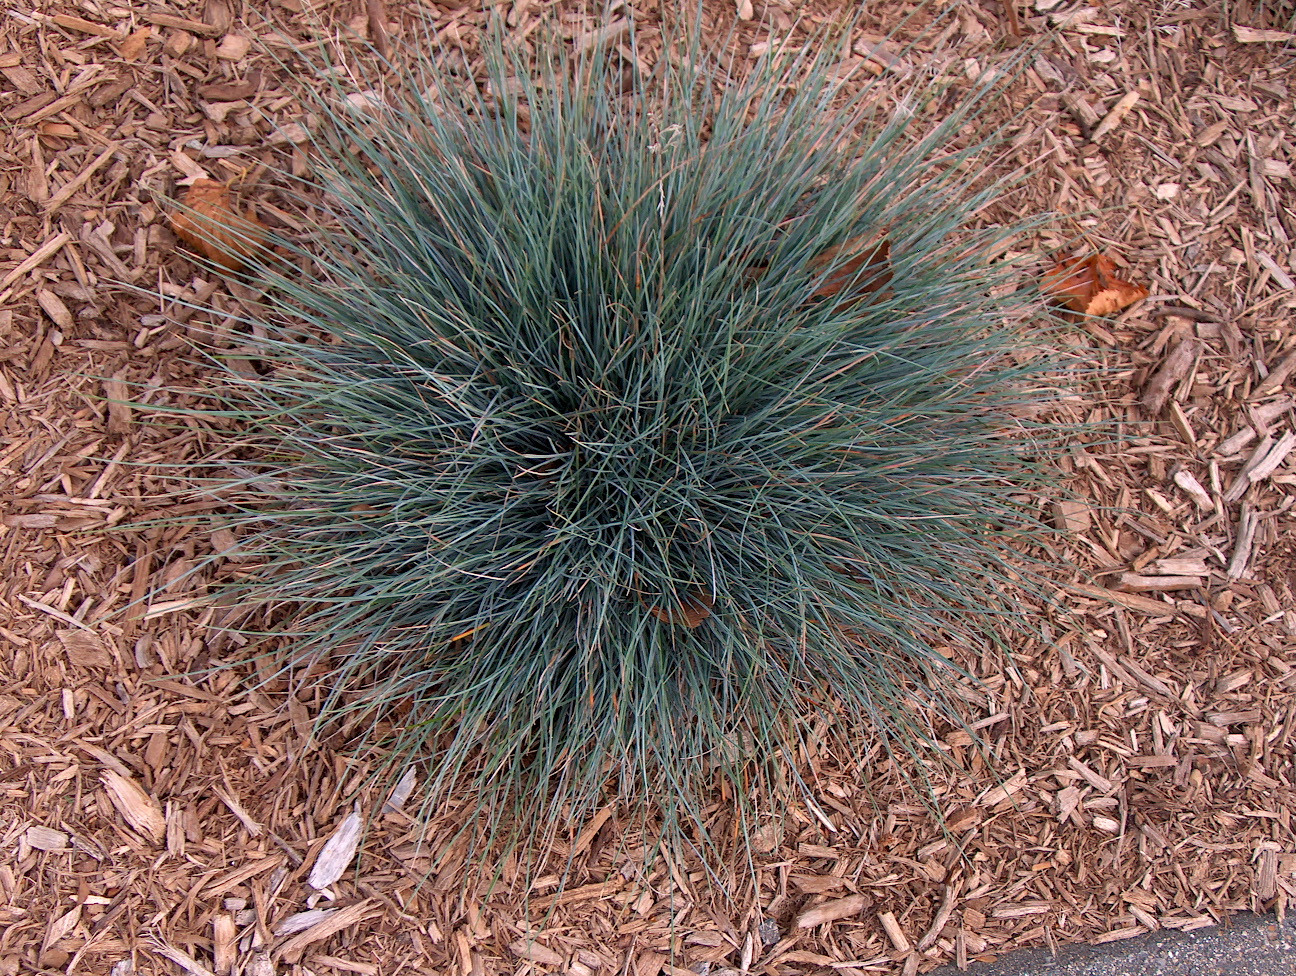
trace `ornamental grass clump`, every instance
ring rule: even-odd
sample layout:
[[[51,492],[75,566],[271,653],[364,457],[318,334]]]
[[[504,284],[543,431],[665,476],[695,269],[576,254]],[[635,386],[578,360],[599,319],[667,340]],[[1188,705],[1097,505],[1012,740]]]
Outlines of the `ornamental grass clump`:
[[[485,44],[487,83],[475,85],[424,53],[399,87],[346,89],[337,70],[322,71],[310,184],[300,194],[317,210],[318,237],[274,240],[278,258],[251,258],[266,294],[226,376],[219,413],[240,419],[240,472],[222,484],[243,559],[226,600],[261,615],[244,633],[323,700],[321,716],[380,746],[397,772],[414,763],[428,808],[458,796],[477,812],[479,852],[530,839],[615,800],[647,813],[656,840],[677,841],[727,780],[740,808],[764,786],[800,783],[796,746],[813,720],[827,717],[900,753],[922,752],[930,713],[953,719],[951,646],[987,647],[1021,620],[1012,603],[1041,532],[1035,490],[1047,480],[1050,432],[1019,419],[1053,396],[1018,272],[995,265],[1009,232],[968,228],[1002,186],[968,189],[989,144],[968,139],[984,90],[928,119],[945,90],[921,88],[895,104],[879,88],[843,86],[834,53],[763,60],[745,80],[731,78],[695,43],[647,68],[614,55],[524,58]]]

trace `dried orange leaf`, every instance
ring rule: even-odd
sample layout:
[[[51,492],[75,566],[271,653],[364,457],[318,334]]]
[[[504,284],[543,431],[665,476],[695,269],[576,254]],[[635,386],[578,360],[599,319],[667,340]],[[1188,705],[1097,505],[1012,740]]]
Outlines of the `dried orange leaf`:
[[[888,240],[875,241],[866,236],[851,239],[816,256],[810,263],[811,270],[819,270],[831,265],[844,255],[854,255],[834,270],[812,294],[811,298],[827,298],[835,295],[852,282],[851,293],[861,296],[879,291],[891,281],[892,275],[889,264],[890,245]]]
[[[1043,290],[1059,303],[1076,312],[1091,316],[1106,316],[1119,311],[1148,296],[1148,289],[1117,278],[1115,264],[1103,254],[1094,255],[1058,263],[1044,275]]]
[[[658,606],[650,606],[648,611],[664,623],[682,625],[690,629],[696,628],[711,615],[715,599],[707,593],[699,593],[682,596],[680,606],[673,608],[665,608]]]
[[[268,229],[250,214],[244,215],[238,212],[229,189],[224,183],[206,179],[198,179],[179,200],[187,210],[172,215],[171,225],[178,237],[199,254],[233,272],[241,272],[250,256],[263,251]]]

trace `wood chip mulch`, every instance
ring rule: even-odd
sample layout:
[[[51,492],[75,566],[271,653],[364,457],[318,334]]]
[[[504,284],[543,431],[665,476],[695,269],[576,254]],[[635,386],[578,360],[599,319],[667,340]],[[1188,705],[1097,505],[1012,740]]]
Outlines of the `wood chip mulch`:
[[[455,809],[425,824],[395,802],[361,830],[351,804],[373,761],[339,756],[310,738],[314,702],[206,664],[238,655],[209,610],[185,605],[222,566],[189,571],[232,544],[228,535],[151,524],[186,505],[182,472],[219,451],[220,433],[195,420],[147,421],[125,401],[184,404],[204,387],[190,342],[236,343],[229,320],[244,286],[203,272],[175,243],[161,199],[202,178],[230,182],[271,226],[293,224],[262,176],[282,159],[304,169],[307,118],[277,57],[324,34],[399,38],[416,9],[370,2],[154,0],[146,4],[21,0],[0,17],[0,552],[0,972],[249,974],[566,973],[583,976],[767,973],[912,974],[1028,946],[1124,940],[1160,928],[1196,929],[1243,910],[1284,909],[1296,889],[1296,598],[1296,425],[1296,132],[1296,25],[1274,17],[1281,4],[963,2],[912,51],[881,38],[913,11],[900,1],[871,7],[855,54],[902,81],[906,71],[972,82],[1005,61],[1019,31],[1028,44],[1056,25],[1010,93],[1011,159],[1028,177],[1001,205],[1005,215],[1061,214],[1037,241],[1042,267],[1071,250],[1103,253],[1150,297],[1076,335],[1077,351],[1104,368],[1103,381],[1068,402],[1076,419],[1119,420],[1120,438],[1078,445],[1068,458],[1077,497],[1054,506],[1080,587],[1039,608],[1050,639],[965,663],[985,681],[967,703],[984,752],[962,730],[943,737],[950,765],[930,768],[944,832],[875,743],[842,744],[828,727],[803,757],[817,802],[770,814],[758,831],[758,874],[726,903],[696,865],[636,860],[633,828],[615,808],[573,828],[552,863],[575,865],[568,890],[542,877],[525,908],[513,864],[493,891],[460,898],[458,864],[430,865],[421,842],[453,832]],[[829,0],[716,0],[707,15],[749,55],[841,16]],[[555,14],[577,43],[624,43],[624,26],[577,3],[516,0],[496,5],[520,35]],[[442,42],[472,67],[480,8],[424,2]],[[639,23],[649,50],[653,15],[645,4]],[[372,813],[387,797],[370,790],[360,812]]]

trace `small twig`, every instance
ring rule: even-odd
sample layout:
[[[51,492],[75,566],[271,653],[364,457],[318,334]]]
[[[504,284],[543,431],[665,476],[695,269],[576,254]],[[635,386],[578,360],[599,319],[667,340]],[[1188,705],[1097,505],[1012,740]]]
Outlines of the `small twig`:
[[[1004,8],[1006,12],[1009,24],[1009,31],[1015,37],[1020,38],[1022,35],[1015,6],[1015,0],[1002,0]]]
[[[385,60],[388,58],[390,49],[386,27],[386,10],[383,0],[366,0],[366,8],[370,35],[373,43],[380,56]]]

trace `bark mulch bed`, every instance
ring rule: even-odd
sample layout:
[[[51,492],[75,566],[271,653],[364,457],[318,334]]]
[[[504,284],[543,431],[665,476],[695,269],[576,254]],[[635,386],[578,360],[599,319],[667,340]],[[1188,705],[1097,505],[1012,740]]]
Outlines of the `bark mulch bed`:
[[[203,273],[175,244],[160,197],[201,176],[233,182],[269,224],[294,225],[261,178],[277,159],[305,168],[303,111],[277,59],[331,31],[400,33],[412,11],[356,2],[167,0],[131,5],[25,0],[0,18],[0,497],[0,973],[483,974],[545,972],[608,976],[718,972],[910,974],[1024,947],[1123,940],[1157,928],[1196,929],[1242,910],[1283,909],[1295,889],[1296,545],[1293,401],[1296,367],[1295,28],[1270,6],[966,2],[902,62],[860,41],[879,69],[975,77],[1001,63],[1013,39],[1010,6],[1027,41],[1060,24],[1013,89],[1012,163],[1031,170],[1004,210],[1063,215],[1039,242],[1042,255],[1079,234],[1152,296],[1075,339],[1105,381],[1070,402],[1076,418],[1119,419],[1119,438],[1079,446],[1067,459],[1083,503],[1058,507],[1082,590],[1045,609],[1049,640],[969,663],[986,682],[968,696],[983,752],[961,731],[945,737],[952,768],[932,771],[944,832],[875,746],[843,747],[825,727],[821,746],[800,757],[814,776],[817,805],[770,812],[758,834],[757,882],[741,882],[727,903],[695,865],[636,860],[633,828],[614,807],[570,831],[553,864],[571,855],[575,875],[562,895],[552,874],[534,883],[526,907],[511,863],[494,891],[461,897],[458,864],[430,865],[419,842],[454,830],[455,809],[426,824],[393,804],[358,839],[358,854],[322,892],[306,883],[327,842],[348,824],[352,797],[371,765],[311,741],[313,704],[231,669],[210,677],[176,677],[238,653],[189,600],[208,579],[185,571],[231,544],[229,536],[149,524],[176,511],[183,467],[216,451],[220,434],[196,422],[159,427],[119,401],[185,401],[167,388],[203,389],[190,342],[236,345],[237,329],[221,314],[194,316],[185,301],[236,311],[244,286]],[[738,26],[739,50],[799,37],[841,8],[825,1],[717,2],[707,6],[716,31]],[[498,3],[520,35],[557,13],[571,37],[624,44],[623,10],[600,18],[575,3]],[[471,69],[482,16],[475,6],[427,3],[440,37]],[[911,11],[879,3],[865,26],[884,34]],[[652,10],[639,23],[651,51]],[[872,762],[871,795],[859,772]]]

